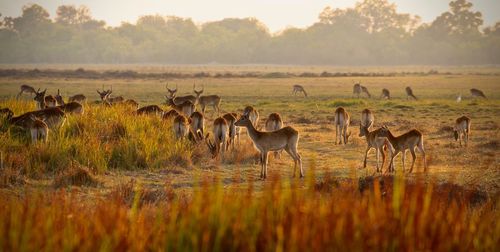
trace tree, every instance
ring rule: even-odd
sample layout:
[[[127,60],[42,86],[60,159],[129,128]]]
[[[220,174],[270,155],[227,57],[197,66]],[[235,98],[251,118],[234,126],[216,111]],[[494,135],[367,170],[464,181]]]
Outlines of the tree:
[[[362,2],[358,2],[355,8],[358,13],[369,20],[369,24],[368,31],[373,33],[380,32],[391,29],[393,30],[396,29],[407,31],[414,30],[420,20],[418,16],[412,16],[408,14],[403,14],[397,13],[397,9],[394,3],[390,3],[386,0],[365,0]]]
[[[471,11],[473,4],[465,0],[456,0],[449,3],[450,10],[442,14],[433,21],[430,28],[435,36],[452,35],[477,35],[480,33],[479,28],[483,23],[482,14],[479,12],[475,12]]]
[[[78,8],[72,5],[62,5],[57,8],[55,21],[58,23],[65,25],[81,25],[86,23],[92,20],[91,13],[90,15],[90,10],[85,6],[81,6]]]

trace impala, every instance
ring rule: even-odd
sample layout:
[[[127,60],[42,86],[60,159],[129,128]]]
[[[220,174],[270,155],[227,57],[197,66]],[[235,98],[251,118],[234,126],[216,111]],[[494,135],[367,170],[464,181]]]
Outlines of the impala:
[[[112,87],[111,85],[111,90],[104,90],[101,92],[98,90],[96,90],[100,97],[103,103],[110,105],[111,105],[123,102],[124,100],[125,99],[121,96],[115,97],[110,97],[110,96],[113,91],[112,92]]]
[[[350,122],[350,117],[346,110],[342,107],[340,107],[335,110],[334,116],[335,114],[335,119],[334,123],[336,132],[335,144],[340,143],[338,144],[342,144],[342,139],[344,144],[347,144],[349,138],[351,134],[351,133],[348,129]],[[339,140],[337,143],[337,139]]]
[[[39,91],[35,91],[35,95],[34,100],[36,101],[37,105],[37,109],[44,109],[48,107],[55,107],[57,103],[56,99],[52,96],[51,95],[47,96],[45,95],[46,93],[46,88],[43,92],[39,92],[40,89],[37,90]]]
[[[303,86],[301,85],[294,85],[293,87],[292,94],[295,96],[298,92],[302,92],[306,98],[307,96],[307,94]]]
[[[186,117],[182,115],[177,115],[179,116],[176,116],[173,123],[173,127],[176,138],[179,139],[187,136],[189,132],[189,121]]]
[[[212,158],[217,158],[220,152],[223,159],[224,158],[224,154],[227,147],[227,141],[229,130],[229,126],[225,119],[221,117],[218,117],[218,118],[214,120],[213,131],[214,138],[214,142],[212,143],[207,137],[206,143],[212,155]]]
[[[169,89],[168,86],[168,82],[165,87],[169,93],[169,97],[172,97],[176,95],[177,91],[177,85],[175,89]]]
[[[366,168],[367,156],[370,150],[374,148],[376,152],[376,157],[377,159],[376,164],[377,172],[382,171],[386,158],[384,150],[385,145],[389,151],[390,156],[392,157],[394,150],[392,146],[385,137],[378,137],[381,130],[380,128],[371,132],[367,126],[360,125],[360,137],[365,136],[367,144],[367,148],[365,152],[363,167]],[[382,154],[382,164],[379,171],[379,155]],[[389,165],[389,172],[393,166]]]
[[[56,106],[66,113],[74,114],[83,115],[84,111],[83,105],[77,102],[70,102],[59,106]]]
[[[163,111],[159,106],[155,105],[149,105],[140,108],[136,110],[136,114],[139,115],[145,114],[148,115],[152,114],[155,115],[159,115],[163,114]]]
[[[370,130],[373,125],[374,121],[374,116],[372,112],[368,109],[364,109],[362,112],[361,117],[360,126],[364,127]],[[361,130],[359,135],[361,138],[361,135],[362,137]]]
[[[281,116],[277,113],[271,113],[268,117],[265,123],[265,127],[266,131],[270,132],[279,130],[280,129],[283,127],[283,122]],[[281,158],[281,152],[276,151],[274,152],[275,158]]]
[[[297,130],[289,126],[280,129],[272,132],[263,132],[256,130],[248,115],[244,115],[234,124],[238,126],[246,127],[250,137],[252,140],[256,149],[260,152],[261,170],[260,178],[265,179],[267,176],[268,155],[269,151],[279,151],[284,149],[292,158],[294,161],[294,170],[293,175],[295,178],[297,163],[300,165],[300,178],[304,176],[301,157],[297,150],[299,138],[299,134]]]
[[[197,111],[196,111],[192,113],[190,117],[191,121],[190,125],[191,131],[195,133],[195,135],[198,135],[198,131],[200,131],[203,136],[204,132],[204,115],[201,113]]]
[[[33,143],[36,144],[38,140],[40,140],[45,143],[46,143],[48,139],[49,129],[47,124],[43,121],[31,114],[30,116],[30,120],[28,120],[28,125],[25,125],[25,128],[30,131],[31,138]]]
[[[246,106],[243,112],[243,116],[247,116],[252,123],[254,127],[257,127],[259,118],[259,114],[257,110],[254,107],[250,106]]]
[[[188,101],[194,104],[195,106],[197,103],[197,97],[193,96],[195,95],[178,96],[176,95],[177,91],[177,87],[175,90],[171,90],[167,88],[167,89],[170,95],[167,97],[171,97],[173,100],[175,104],[182,104],[187,101]],[[195,91],[194,86],[193,87],[193,91]]]
[[[486,99],[486,96],[485,95],[481,90],[473,88],[474,89],[470,89],[470,92],[473,98],[478,97],[482,97]]]
[[[388,89],[384,88],[383,87],[382,92],[380,98],[383,99],[391,99],[390,95],[390,91]]]
[[[228,141],[229,143],[227,147],[229,150],[229,145],[234,150],[235,141],[237,134],[237,130],[235,124],[235,123],[237,119],[234,113],[227,113],[222,116],[226,121],[228,123],[229,131],[229,137]]]
[[[11,124],[22,126],[28,122],[25,121],[30,120],[31,114],[38,118],[44,121],[50,129],[61,127],[64,123],[66,119],[66,114],[59,108],[55,107],[53,108],[48,108],[40,110],[28,112],[17,117],[13,117],[9,120]]]
[[[466,147],[468,145],[469,137],[470,132],[471,122],[470,118],[466,116],[463,116],[457,119],[454,128],[454,135],[456,141],[457,139],[462,147],[462,138],[464,141]]]
[[[405,154],[406,150],[410,150],[412,157],[412,164],[409,172],[411,173],[413,169],[414,165],[416,159],[415,148],[419,149],[423,156],[424,166],[424,172],[427,168],[427,166],[423,141],[423,136],[421,132],[415,129],[408,131],[408,132],[396,137],[391,133],[387,126],[383,126],[380,130],[378,134],[379,137],[386,137],[394,149],[394,153],[392,154],[390,164],[392,168],[392,171],[394,171],[394,166],[393,161],[396,156],[402,151],[402,155],[403,173],[405,169]]]
[[[125,100],[123,104],[124,104],[131,107],[135,109],[138,109],[139,105],[139,103],[132,99],[129,99]]]
[[[24,93],[26,93],[32,95],[37,93],[35,89],[32,87],[28,85],[21,85],[20,89],[20,93],[15,97],[18,98]]]
[[[371,96],[371,95],[366,87],[361,85],[360,83],[355,83],[353,87],[353,95],[357,95],[357,98],[359,98],[361,93],[365,93],[369,99]]]
[[[174,109],[178,111],[180,111],[189,117],[194,111],[195,109],[195,105],[190,101],[186,101],[181,104],[177,104],[175,103],[173,98],[171,97],[165,96],[167,105],[171,106]]]
[[[220,107],[221,97],[217,95],[200,96],[202,95],[204,91],[204,86],[202,89],[198,91],[193,88],[196,95],[197,101],[198,103],[201,107],[202,112],[205,113],[205,110],[207,106],[212,106],[215,112],[216,111],[219,115],[220,111]]]
[[[408,101],[410,97],[411,97],[416,100],[418,100],[416,96],[413,93],[413,89],[412,91],[411,87],[407,86],[409,87],[406,87],[405,90],[407,95],[407,99]]]
[[[86,97],[85,95],[81,94],[78,94],[71,96],[68,98],[68,102],[77,102],[81,104],[84,104],[85,103],[87,98]]]

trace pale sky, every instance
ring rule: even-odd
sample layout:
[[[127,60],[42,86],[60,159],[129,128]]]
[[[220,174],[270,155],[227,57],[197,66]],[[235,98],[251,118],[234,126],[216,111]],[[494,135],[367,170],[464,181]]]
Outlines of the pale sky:
[[[36,3],[47,9],[53,18],[58,5],[85,5],[90,8],[93,17],[100,20],[104,20],[110,26],[119,26],[123,21],[133,23],[142,15],[153,14],[168,15],[192,18],[195,23],[220,20],[224,18],[233,17],[241,18],[246,17],[254,17],[262,22],[273,32],[279,31],[291,26],[301,28],[309,26],[318,20],[318,14],[327,6],[338,8],[353,7],[357,0],[224,0],[0,0],[0,13],[4,16],[20,16],[23,4]],[[419,15],[423,22],[430,22],[438,15],[448,9],[448,0],[390,0],[397,4],[399,12],[409,13]],[[481,11],[486,25],[491,25],[500,20],[500,0],[472,0],[475,10]]]

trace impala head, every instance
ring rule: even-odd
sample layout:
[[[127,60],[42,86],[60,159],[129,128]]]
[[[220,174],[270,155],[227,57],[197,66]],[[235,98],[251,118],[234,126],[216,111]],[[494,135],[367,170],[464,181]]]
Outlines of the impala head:
[[[177,90],[177,84],[175,89],[170,89],[168,88],[168,84],[167,82],[166,86],[165,86],[168,92],[170,97],[173,97],[171,98],[175,97]]]
[[[385,125],[383,125],[380,129],[378,136],[381,137],[388,137],[391,133],[387,126]]]
[[[38,91],[36,91],[35,95],[34,100],[39,102],[44,101],[45,96],[46,92],[46,89],[43,91],[41,93],[39,88]]]
[[[235,126],[238,126],[247,127],[251,125],[252,125],[252,123],[249,118],[248,115],[243,115],[235,122]]]
[[[360,132],[358,136],[360,137],[365,136],[367,136],[368,132],[368,128],[360,124]]]
[[[195,89],[195,83],[193,86],[193,90],[197,97],[197,98],[201,96],[200,95],[204,92],[204,87],[202,87],[202,89],[198,91]]]
[[[100,97],[102,101],[106,100],[106,99],[109,95],[112,92],[109,90],[104,90],[101,92],[98,90],[96,90]]]

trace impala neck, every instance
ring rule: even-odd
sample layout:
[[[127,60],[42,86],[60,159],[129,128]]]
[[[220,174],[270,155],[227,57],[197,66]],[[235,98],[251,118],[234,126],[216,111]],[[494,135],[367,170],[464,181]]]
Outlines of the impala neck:
[[[250,122],[246,127],[250,137],[253,139],[251,140],[256,140],[258,138],[259,132],[260,131],[257,131],[252,123]]]
[[[393,135],[391,131],[388,131],[387,138],[391,143],[393,146],[395,142],[396,144],[396,140],[397,140],[395,136]]]

